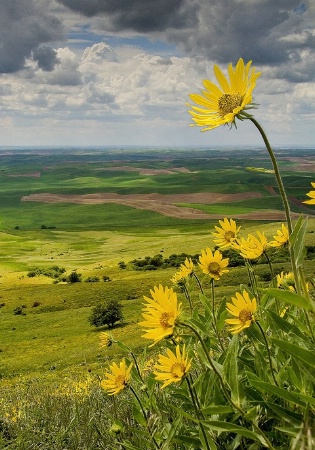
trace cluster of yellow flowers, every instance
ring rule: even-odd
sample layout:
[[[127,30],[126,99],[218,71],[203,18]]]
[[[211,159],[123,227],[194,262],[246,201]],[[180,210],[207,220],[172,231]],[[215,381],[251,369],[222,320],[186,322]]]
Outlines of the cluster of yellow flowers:
[[[230,63],[228,69],[229,81],[218,67],[214,65],[214,71],[219,87],[207,79],[203,82],[205,89],[199,94],[191,94],[190,98],[197,106],[191,106],[190,114],[195,125],[203,127],[202,131],[209,130],[224,124],[235,125],[235,120],[251,119],[257,125],[252,117],[247,111],[256,107],[252,102],[252,93],[260,74],[251,67],[251,60],[246,65],[240,58],[234,69]],[[151,346],[164,339],[174,337],[175,328],[180,324],[181,305],[178,301],[177,294],[173,289],[159,285],[150,291],[151,298],[144,296],[146,303],[142,311],[143,320],[139,325],[144,328],[144,338],[154,341]],[[289,245],[290,232],[287,225],[283,224],[269,243],[265,234],[259,231],[246,237],[240,237],[240,228],[233,219],[223,218],[212,234],[214,243],[221,249],[231,247],[247,260],[257,259],[265,254],[268,247],[281,247]],[[174,352],[168,348],[165,355],[160,354],[153,372],[157,380],[163,381],[162,389],[171,383],[180,382],[191,368],[192,361],[188,356],[185,344],[181,349],[173,338],[175,346]],[[249,327],[256,320],[257,304],[256,297],[251,298],[247,290],[235,293],[231,300],[226,306],[227,312],[233,317],[225,319],[231,333],[236,334]],[[228,270],[229,258],[223,258],[222,253],[217,249],[206,248],[202,250],[198,265],[203,273],[210,276],[211,280],[219,280]],[[101,384],[104,389],[111,395],[117,394],[129,385],[133,363],[128,366],[124,359],[119,365],[113,363]],[[174,275],[171,281],[176,284],[195,274],[195,267],[191,259],[187,258]],[[294,290],[295,281],[292,273],[285,274],[282,272],[277,278],[277,284],[279,288]],[[311,198],[303,203],[315,204],[315,191],[311,191],[306,195]],[[103,336],[103,345],[109,345],[110,339]],[[315,182],[311,185],[315,190]]]
[[[146,303],[142,312],[143,320],[138,324],[143,328],[145,333],[143,337],[149,340],[153,340],[152,346],[163,339],[172,337],[180,317],[181,305],[178,301],[177,293],[171,288],[160,285],[150,291],[151,297],[144,296]],[[219,220],[220,227],[216,226],[216,232],[213,232],[214,241],[219,247],[224,248],[230,247],[238,250],[245,259],[253,259],[258,258],[265,252],[268,245],[278,247],[286,245],[289,239],[287,227],[283,225],[269,245],[267,239],[263,233],[257,232],[258,238],[250,234],[246,239],[239,237],[241,227],[237,227],[236,222],[232,219]],[[156,379],[164,381],[163,388],[173,382],[180,382],[191,367],[191,361],[188,357],[185,347],[181,350],[177,344],[174,352],[167,348],[167,354],[158,356],[159,364],[156,364],[154,372]],[[256,298],[251,298],[247,291],[243,289],[242,293],[236,292],[231,303],[227,303],[227,312],[234,317],[224,320],[230,326],[229,330],[233,334],[239,333],[250,326],[255,320],[255,315],[257,308]],[[223,257],[219,250],[212,251],[209,247],[201,252],[198,264],[203,273],[209,275],[211,279],[218,280],[229,271],[228,267],[229,259]],[[132,363],[127,367],[125,359],[118,365],[113,363],[101,384],[104,389],[108,391],[110,395],[117,394],[128,385],[131,375]],[[192,260],[187,258],[171,280],[175,283],[192,275],[196,270]],[[289,289],[295,284],[293,274],[282,274],[277,277],[278,286],[284,287],[291,278],[292,284]],[[101,346],[108,346],[113,341],[107,333],[101,333]]]

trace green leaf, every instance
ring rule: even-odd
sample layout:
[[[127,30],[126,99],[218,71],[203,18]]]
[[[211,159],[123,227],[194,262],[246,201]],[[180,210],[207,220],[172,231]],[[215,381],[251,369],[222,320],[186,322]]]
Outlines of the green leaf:
[[[203,424],[208,427],[212,430],[216,430],[220,432],[224,432],[235,433],[254,440],[261,442],[265,442],[262,436],[259,435],[252,431],[238,425],[229,422],[219,421],[207,421]]]
[[[121,341],[117,341],[117,345],[123,350],[129,353],[131,351],[130,348],[131,347],[129,347],[122,342]]]
[[[295,357],[301,360],[305,364],[314,369],[315,369],[315,362],[314,351],[307,350],[301,347],[286,341],[283,341],[275,338],[271,338],[272,342],[280,348],[290,354],[290,355]]]
[[[258,389],[262,392],[268,392],[278,396],[280,398],[282,398],[294,404],[295,405],[297,404],[304,407],[306,402],[300,401],[298,393],[294,393],[290,391],[290,392],[285,389],[263,381],[258,381],[253,379],[249,379],[250,384]]]
[[[134,405],[133,406],[133,416],[136,421],[140,424],[144,426],[146,426],[146,420],[143,415],[141,411]]]
[[[205,449],[209,448],[210,446],[210,450],[216,450],[217,448],[217,447],[212,439],[206,429],[204,429],[202,430],[200,426],[199,431],[199,438],[202,444],[202,448]],[[205,434],[206,436],[203,435]]]
[[[232,407],[224,405],[211,405],[213,406],[209,406],[202,409],[202,413],[205,415],[209,415],[226,414],[234,412],[234,410]]]
[[[170,445],[178,429],[179,425],[183,424],[182,423],[182,418],[179,414],[168,428],[167,426],[167,430],[166,439],[163,443],[163,447],[161,448],[169,449],[170,447]]]
[[[297,424],[297,425],[301,424],[303,420],[303,416],[294,412],[291,410],[282,407],[271,402],[266,402],[266,404],[271,410],[277,414],[279,418],[283,419],[290,423]]]
[[[213,403],[212,398],[211,400],[213,387],[215,380],[215,375],[213,371],[211,370],[202,370],[197,379],[195,380],[194,385],[196,392],[201,404],[208,404]]]
[[[202,294],[199,294],[199,298],[203,305],[205,309],[206,316],[207,318],[211,318],[212,316],[212,311],[210,305],[211,307],[211,302],[209,298]]]
[[[296,268],[300,267],[303,263],[306,254],[305,245],[305,236],[307,228],[307,217],[303,222],[303,218],[304,217],[300,216],[289,239],[290,244],[293,250]]]
[[[191,319],[186,322],[194,328],[194,327],[198,330],[196,331],[200,331],[206,335],[208,335],[209,331],[207,327],[199,320]]]
[[[225,320],[227,317],[228,313],[226,309],[225,310],[221,312],[218,318],[217,324],[217,328],[218,332],[221,332],[225,326]]]
[[[225,378],[230,387],[231,391],[231,395],[232,401],[236,403],[239,407],[241,404],[241,386],[239,381],[238,366],[237,357],[238,359],[238,348],[239,346],[238,335],[234,335],[231,341],[227,351],[223,367],[224,371]]]
[[[199,439],[194,438],[187,436],[181,435],[177,435],[174,440],[174,442],[179,443],[181,443],[194,446],[192,447],[195,448],[200,448],[200,446],[201,444]]]
[[[293,437],[296,437],[299,432],[300,432],[301,428],[293,428],[279,427],[275,427],[275,429],[277,429],[279,431],[289,435]]]
[[[307,310],[315,310],[313,305],[308,299],[293,292],[286,290],[279,289],[275,288],[267,288],[269,289],[264,289],[262,290],[263,292],[284,302]]]
[[[299,328],[293,324],[289,323],[288,320],[285,319],[281,317],[272,311],[267,309],[266,313],[269,315],[276,326],[283,331],[288,334],[292,333],[293,334],[300,338],[305,339],[305,335],[301,332]]]

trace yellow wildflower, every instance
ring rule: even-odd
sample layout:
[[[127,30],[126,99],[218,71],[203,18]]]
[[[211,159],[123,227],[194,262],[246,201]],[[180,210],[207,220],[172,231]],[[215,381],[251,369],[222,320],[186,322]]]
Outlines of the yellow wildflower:
[[[303,201],[303,203],[308,204],[315,204],[315,190],[311,191],[306,194],[309,198],[310,196],[310,200],[307,200]],[[312,187],[315,189],[315,182],[311,182]]]
[[[212,235],[217,239],[214,239],[214,241],[218,246],[222,248],[230,246],[236,239],[238,234],[241,227],[236,228],[236,222],[232,219],[230,219],[224,218],[224,220],[219,220],[219,223],[221,227],[215,226],[217,233],[213,232]]]
[[[260,75],[259,71],[255,73],[255,68],[251,68],[251,60],[244,66],[244,61],[240,57],[234,69],[231,63],[228,67],[229,82],[218,66],[214,65],[214,73],[219,85],[219,87],[209,80],[203,80],[203,84],[205,88],[200,94],[190,94],[190,99],[199,106],[187,105],[193,108],[189,111],[195,124],[204,128],[200,131],[206,131],[225,124],[235,125],[235,118],[243,119],[249,116],[245,111],[253,108],[252,99],[252,93],[256,85],[256,81]]]
[[[159,355],[159,364],[156,365],[156,371],[153,372],[157,380],[164,381],[163,388],[172,383],[180,382],[184,377],[189,370],[191,366],[191,362],[186,354],[185,345],[181,353],[180,348],[177,344],[174,354],[170,349],[167,349],[167,356]]]
[[[109,333],[105,332],[101,332],[99,336],[100,340],[100,347],[109,347],[111,346],[113,342],[113,338],[112,337]]]
[[[175,284],[177,283],[184,278],[186,278],[193,274],[194,270],[194,265],[191,259],[192,258],[186,258],[184,264],[181,264],[179,268],[179,271],[175,273],[171,279],[171,281]]]
[[[266,250],[267,246],[267,239],[264,234],[258,231],[257,233],[257,237],[251,234],[248,235],[247,239],[242,238],[233,243],[233,247],[240,252],[241,256],[247,259],[256,259],[260,257]]]
[[[282,247],[286,245],[288,243],[289,239],[289,232],[287,227],[284,223],[283,225],[282,223],[281,230],[277,230],[277,235],[275,236],[273,236],[275,240],[270,242],[269,245],[273,247]]]
[[[153,339],[154,341],[153,345],[164,338],[169,337],[173,335],[176,320],[180,313],[180,303],[178,306],[177,295],[172,288],[165,287],[165,290],[162,285],[153,288],[155,289],[150,291],[152,299],[144,296],[144,299],[148,302],[143,309],[142,315],[145,320],[138,324],[141,326],[149,329],[144,331],[146,334],[142,336],[147,339]]]
[[[228,266],[229,260],[228,258],[224,259],[221,253],[217,250],[213,253],[210,248],[206,248],[206,249],[202,251],[201,256],[199,256],[199,262],[200,260],[199,266],[203,272],[203,273],[208,274],[212,279],[219,280],[221,276],[229,271],[226,267]]]
[[[228,330],[233,334],[236,334],[249,327],[251,323],[255,321],[254,314],[256,312],[257,308],[256,298],[250,299],[249,294],[244,290],[242,294],[238,292],[234,293],[236,297],[232,297],[232,303],[227,303],[227,310],[231,315],[235,317],[234,319],[227,319],[224,321],[232,327]]]
[[[111,395],[115,395],[127,387],[131,376],[132,362],[128,368],[125,361],[126,360],[122,360],[119,365],[119,366],[114,362],[110,367],[111,372],[110,372],[104,374],[106,378],[101,381],[101,387],[107,391]]]

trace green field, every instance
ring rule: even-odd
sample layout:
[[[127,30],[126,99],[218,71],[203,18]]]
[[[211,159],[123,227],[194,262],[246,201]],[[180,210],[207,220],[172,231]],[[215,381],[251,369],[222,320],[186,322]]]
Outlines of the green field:
[[[180,194],[205,193],[228,194],[256,192],[262,197],[228,203],[201,204],[194,201],[177,202],[175,206],[217,215],[221,217],[268,211],[282,211],[282,204],[273,174],[269,173],[271,166],[265,151],[258,149],[209,151],[205,149],[72,149],[0,150],[0,448],[16,450],[88,450],[122,448],[110,431],[117,408],[122,419],[134,430],[129,396],[124,393],[112,402],[102,390],[99,382],[113,358],[130,357],[130,349],[144,365],[146,353],[154,357],[161,348],[160,344],[150,349],[139,324],[145,295],[150,297],[150,289],[157,285],[172,286],[171,278],[177,270],[176,266],[153,270],[136,270],[132,260],[161,255],[165,259],[172,255],[199,255],[205,247],[215,248],[211,234],[219,219],[181,219],[164,215],[157,212],[114,203],[100,204],[48,203],[21,200],[23,196],[41,193],[79,195],[98,193],[135,194]],[[315,209],[302,204],[314,178],[310,167],[315,158],[315,149],[278,151],[281,172],[293,212],[309,217],[305,238],[306,245],[315,246]],[[106,326],[99,328],[91,326],[88,319],[94,306],[109,299],[121,302],[124,319],[111,330],[113,338],[128,345],[129,351],[116,344],[108,348],[100,348],[100,331],[108,331]],[[233,267],[214,285],[216,305],[224,308],[224,302],[243,286],[249,286],[249,269],[242,267]],[[271,240],[281,225],[277,222],[262,220],[246,220],[239,218],[237,222],[243,236],[260,230]],[[271,274],[267,260],[252,265],[258,288],[268,286]],[[192,276],[188,286],[195,312],[203,310],[197,282]],[[210,279],[196,265],[196,273],[208,298],[212,295]],[[286,257],[281,255],[272,266],[277,273],[290,271],[290,265]],[[174,287],[182,305],[181,317],[185,318],[190,309],[184,292]],[[307,280],[314,280],[314,261],[310,257],[303,263]],[[42,274],[64,268],[64,282]],[[81,282],[71,283],[67,277],[74,271],[81,276]]]
[[[170,269],[144,273],[119,269],[118,263],[161,253],[165,256],[182,253],[195,254],[209,246],[213,248],[211,233],[217,221],[179,219],[165,216],[153,211],[137,209],[117,204],[89,205],[58,203],[22,202],[22,196],[39,193],[80,194],[96,193],[141,194],[155,193],[166,194],[203,192],[226,193],[261,192],[264,198],[225,204],[204,205],[189,203],[179,205],[221,215],[246,213],[261,210],[282,210],[281,199],[267,191],[264,186],[271,186],[277,191],[273,174],[248,170],[249,166],[270,169],[271,165],[264,151],[258,149],[234,152],[229,150],[208,151],[201,149],[193,151],[171,149],[157,150],[81,149],[35,150],[0,151],[0,241],[1,245],[0,266],[1,323],[0,331],[1,353],[0,374],[4,377],[46,372],[52,367],[62,370],[99,364],[109,356],[99,355],[98,334],[88,323],[87,318],[92,306],[103,299],[111,296],[124,302],[126,325],[116,331],[129,337],[135,347],[143,345],[135,325],[139,318],[142,299],[156,283],[169,284],[174,271]],[[315,150],[294,151],[288,150],[282,153],[279,161],[284,181],[290,196],[303,199],[309,190],[313,174],[303,170],[297,172],[295,163],[286,158],[297,157],[307,161],[315,157]],[[32,278],[26,276],[32,267],[45,268],[53,265],[64,267],[69,275],[74,269],[81,273],[84,280],[89,276],[108,276],[113,280],[109,283],[53,284],[51,279],[43,276]],[[271,238],[279,224],[239,221],[244,232],[255,232],[258,225]],[[315,219],[310,218],[306,244],[315,245],[315,238],[313,232]],[[150,175],[141,175],[141,169],[166,169],[172,172]],[[12,313],[15,307],[25,305],[26,315],[17,316]],[[235,276],[223,293],[234,290]],[[304,211],[294,203],[291,210],[298,212]],[[112,169],[126,166],[138,170]],[[185,168],[186,172],[175,172],[173,168]],[[32,307],[35,300],[41,304],[38,308]]]

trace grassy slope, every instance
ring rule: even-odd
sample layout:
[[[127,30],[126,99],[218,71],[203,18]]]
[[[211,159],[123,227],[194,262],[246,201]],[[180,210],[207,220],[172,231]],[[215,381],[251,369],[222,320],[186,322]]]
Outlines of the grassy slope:
[[[252,210],[263,207],[278,207],[279,200],[269,196],[263,189],[264,184],[274,185],[273,175],[248,172],[245,166],[269,167],[265,159],[254,164],[247,155],[241,160],[225,159],[211,160],[179,158],[168,161],[143,161],[143,155],[132,157],[128,163],[135,166],[168,168],[184,166],[197,173],[169,175],[142,176],[135,172],[95,171],[100,167],[118,164],[107,161],[78,157],[75,162],[69,162],[69,155],[60,155],[60,164],[50,155],[43,158],[31,157],[22,163],[13,158],[3,161],[3,170],[0,174],[0,241],[1,245],[0,270],[1,301],[6,305],[0,309],[1,325],[0,330],[1,354],[0,375],[5,376],[24,374],[47,374],[47,370],[57,368],[56,375],[63,370],[85,371],[88,367],[99,368],[117,349],[99,350],[98,333],[86,322],[92,306],[107,296],[124,301],[125,325],[114,330],[115,338],[125,340],[134,348],[144,345],[141,332],[135,324],[140,318],[142,295],[148,295],[150,288],[159,283],[168,284],[173,271],[142,272],[120,271],[116,263],[163,252],[164,256],[184,252],[194,254],[208,246],[213,246],[210,235],[214,225],[203,221],[184,221],[164,217],[149,211],[141,211],[119,205],[85,205],[45,204],[20,202],[21,196],[36,192],[77,193],[97,192],[140,193],[156,192],[165,193],[210,191],[215,192],[233,192],[260,191],[266,194],[265,202],[253,200],[235,205],[194,206],[224,215],[226,211]],[[76,269],[84,275],[107,275],[113,279],[110,283],[81,283],[73,285],[52,285],[51,280],[43,277],[34,279],[26,278],[26,272],[31,266],[63,265],[68,271]],[[291,194],[305,195],[309,188],[309,174],[297,175],[286,161],[284,177]],[[277,223],[258,226],[270,237],[276,232]],[[37,170],[41,171],[41,177],[9,177],[13,173],[25,174]],[[13,315],[14,307],[25,305],[26,316]],[[242,223],[247,232],[256,232],[256,223]],[[307,233],[307,243],[314,246],[314,233]],[[222,294],[229,294],[235,287],[226,286]],[[43,224],[57,228],[41,230]],[[31,307],[35,300],[42,304],[36,308]],[[314,230],[314,218],[310,222],[310,231]],[[239,283],[233,278],[231,285]]]

